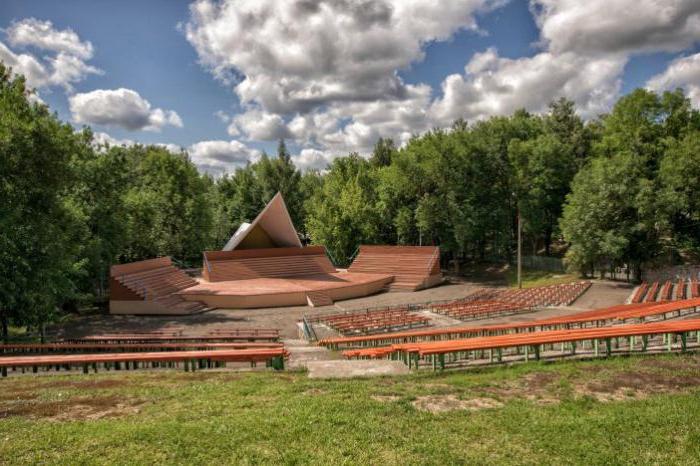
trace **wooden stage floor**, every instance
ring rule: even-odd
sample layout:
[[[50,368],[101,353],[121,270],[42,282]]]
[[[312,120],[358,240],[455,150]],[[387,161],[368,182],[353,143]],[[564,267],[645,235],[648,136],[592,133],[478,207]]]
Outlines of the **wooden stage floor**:
[[[211,307],[226,308],[240,308],[279,306],[291,306],[307,304],[307,293],[326,293],[333,301],[370,295],[380,291],[393,280],[393,275],[343,272],[274,278],[261,278],[214,282],[202,280],[195,286],[177,292],[188,300],[203,301]]]

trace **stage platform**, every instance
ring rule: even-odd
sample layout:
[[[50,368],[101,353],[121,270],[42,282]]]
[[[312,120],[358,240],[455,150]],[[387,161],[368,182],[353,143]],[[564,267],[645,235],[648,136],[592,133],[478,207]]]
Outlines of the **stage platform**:
[[[334,273],[330,273],[280,277],[263,277],[247,279],[211,282],[202,279],[198,284],[178,292],[181,297],[189,301],[204,302],[209,308],[252,308],[305,305],[326,305],[336,301],[371,295],[380,291],[393,281],[394,276],[386,274],[355,273],[340,271]]]

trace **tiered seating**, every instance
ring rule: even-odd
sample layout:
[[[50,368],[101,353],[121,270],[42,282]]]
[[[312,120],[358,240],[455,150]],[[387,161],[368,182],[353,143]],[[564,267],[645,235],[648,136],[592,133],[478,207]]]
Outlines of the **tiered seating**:
[[[692,279],[688,282],[685,278],[679,278],[675,284],[669,280],[661,284],[661,282],[653,282],[650,284],[643,282],[637,289],[632,296],[630,303],[651,302],[656,302],[678,300],[700,297],[700,291],[697,285],[697,279]]]
[[[247,250],[221,251],[208,251],[204,253],[204,260],[203,275],[206,280],[213,282],[233,280],[241,280],[265,277],[270,278],[301,276],[334,273],[336,270],[326,255],[325,249],[321,246],[313,246],[304,248],[278,248]]]
[[[111,352],[144,352],[167,351],[188,351],[199,350],[232,349],[275,348],[284,347],[283,343],[271,342],[191,342],[169,343],[119,343],[115,344],[95,342],[97,343],[57,343],[35,344],[0,344],[0,354],[10,355],[35,354],[59,354]]]
[[[591,286],[591,282],[584,281],[574,283],[537,287],[522,289],[510,289],[503,291],[499,298],[504,301],[511,302],[528,304],[532,306],[566,306],[570,305]]]
[[[646,324],[631,324],[612,327],[541,331],[512,335],[505,335],[455,340],[397,344],[389,347],[347,351],[343,354],[349,358],[361,358],[392,357],[403,360],[411,366],[412,361],[417,368],[421,361],[432,362],[434,368],[445,368],[446,363],[462,363],[482,359],[487,355],[492,362],[496,353],[499,361],[504,355],[504,350],[511,350],[507,356],[528,360],[530,350],[534,353],[535,359],[539,359],[542,351],[555,350],[554,345],[559,344],[561,349],[559,355],[564,354],[565,348],[569,350],[568,354],[575,354],[577,350],[584,349],[585,342],[589,342],[588,350],[599,356],[599,343],[604,342],[604,354],[611,355],[614,348],[627,352],[637,349],[644,351],[648,349],[651,337],[663,335],[661,342],[669,351],[675,348],[684,351],[693,338],[696,346],[700,343],[700,319],[670,322],[658,322]],[[677,336],[677,344],[673,344]],[[578,341],[582,344],[577,347]]]
[[[177,292],[196,285],[198,282],[173,265],[169,257],[155,259],[126,264],[112,266],[110,273],[111,277],[110,283],[112,295],[111,300],[132,300],[137,299],[154,302],[157,307],[170,310],[174,313],[190,313],[197,312],[207,309],[203,303],[194,301],[187,301],[181,296]]]
[[[495,301],[511,303],[529,306],[569,306],[591,286],[591,282],[587,281],[582,281],[573,283],[518,289],[483,288],[474,292],[462,300],[463,302],[482,301]]]
[[[646,282],[642,282],[633,295],[632,300],[631,298],[631,303],[642,303],[649,289],[649,284]]]
[[[676,285],[676,299],[681,300],[683,300],[687,298],[686,281],[683,279],[679,279]]]
[[[382,335],[354,336],[322,339],[319,344],[335,349],[344,348],[377,346],[408,342],[442,340],[446,339],[467,338],[542,330],[596,327],[611,325],[615,325],[626,322],[640,322],[655,320],[663,320],[695,314],[700,311],[700,297],[688,300],[657,303],[628,304],[577,313],[572,315],[511,324],[444,328],[390,333]]]
[[[439,283],[442,279],[439,260],[440,256],[438,247],[426,246],[421,247],[405,246],[364,246],[359,247],[359,253],[349,268],[348,272],[385,274],[394,275],[394,280],[388,287],[388,291],[413,291],[433,286]]]
[[[120,333],[91,335],[79,337],[62,339],[63,342],[80,343],[93,343],[98,342],[115,344],[133,342],[147,343],[160,342],[212,342],[257,341],[277,341],[279,338],[279,331],[275,329],[232,329],[230,330],[221,330],[198,335],[194,335],[149,333]]]
[[[499,301],[490,301],[485,301],[457,302],[433,305],[429,308],[434,312],[464,321],[490,318],[524,312],[529,312],[533,310],[531,306],[524,304],[503,302]]]
[[[673,283],[670,281],[666,281],[659,292],[658,301],[669,301],[672,299],[673,289]]]
[[[0,370],[3,377],[7,376],[8,368],[21,368],[32,367],[33,372],[37,372],[39,367],[71,370],[72,367],[81,367],[86,374],[91,366],[96,372],[99,364],[105,369],[132,369],[150,367],[176,367],[183,362],[185,370],[195,370],[195,368],[206,368],[219,367],[228,362],[248,362],[254,365],[258,362],[266,362],[269,366],[279,369],[284,369],[284,359],[288,357],[288,353],[284,348],[277,347],[273,348],[235,349],[196,351],[172,351],[82,354],[29,356],[18,356],[0,357]]]
[[[659,282],[653,282],[650,287],[644,299],[644,302],[652,302],[656,300],[657,294],[660,286]]]
[[[125,368],[141,366],[146,367],[173,367],[173,364],[185,363],[185,369],[194,369],[196,360],[200,368],[218,367],[227,362],[249,362],[253,365],[263,360],[275,368],[283,368],[285,359],[288,355],[282,343],[278,343],[279,331],[275,329],[262,329],[220,328],[207,333],[185,335],[182,329],[171,328],[162,330],[92,335],[66,339],[47,344],[20,344],[0,345],[0,354],[13,355],[0,357],[0,367],[6,376],[8,366],[13,368],[33,366],[35,373],[38,367],[56,366],[56,370],[70,366],[83,366],[86,372],[89,364],[97,371],[97,364],[118,369],[121,363],[126,363]],[[36,356],[37,353],[50,356]]]
[[[356,334],[366,334],[371,333],[393,331],[429,325],[429,320],[425,317],[409,312],[408,308],[392,308],[384,310],[376,310],[354,313],[337,314],[307,318],[307,322],[321,322],[341,333],[345,335]]]

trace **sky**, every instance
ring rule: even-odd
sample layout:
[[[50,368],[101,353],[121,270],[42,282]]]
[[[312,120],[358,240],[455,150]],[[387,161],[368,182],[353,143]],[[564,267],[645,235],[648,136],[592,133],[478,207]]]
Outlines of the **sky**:
[[[472,122],[524,108],[532,112],[545,112],[549,102],[563,96],[573,100],[581,116],[588,119],[608,111],[619,97],[640,86],[656,91],[683,88],[695,106],[700,108],[700,0],[383,0],[152,0],[148,1],[122,0],[2,0],[0,7],[0,60],[25,76],[39,99],[77,128],[90,125],[98,141],[113,144],[154,143],[178,152],[183,147],[202,171],[221,175],[258,158],[263,150],[274,155],[278,139],[284,138],[300,169],[323,168],[334,158],[354,151],[367,156],[379,137],[392,137],[398,146],[432,128],[449,127],[457,117]]]

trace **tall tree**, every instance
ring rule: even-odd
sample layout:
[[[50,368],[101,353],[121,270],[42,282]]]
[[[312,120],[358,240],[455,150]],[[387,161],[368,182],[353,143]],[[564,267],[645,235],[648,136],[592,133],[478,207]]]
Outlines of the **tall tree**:
[[[32,102],[23,77],[12,77],[11,71],[0,63],[0,180],[0,232],[0,328],[3,339],[7,340],[9,320],[25,324],[41,324],[55,314],[65,299],[74,292],[72,279],[80,268],[78,261],[80,224],[82,220],[73,207],[60,196],[69,189],[73,178],[70,162],[71,154],[85,149],[83,139],[75,135],[71,126],[60,122],[44,105]]]

